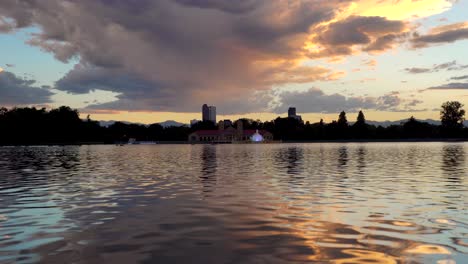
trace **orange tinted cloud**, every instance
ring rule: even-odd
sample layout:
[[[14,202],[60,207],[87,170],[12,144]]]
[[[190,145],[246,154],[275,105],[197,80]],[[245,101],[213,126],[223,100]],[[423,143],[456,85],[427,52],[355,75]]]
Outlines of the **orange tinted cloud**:
[[[433,28],[426,34],[421,35],[418,33],[414,33],[411,41],[414,48],[423,48],[434,44],[451,43],[459,40],[468,39],[468,22],[460,22],[462,23],[457,23],[440,26]]]
[[[444,12],[449,9],[452,5],[451,1],[443,0],[420,0],[416,1],[412,0],[401,0],[397,1],[387,0],[362,0],[353,3],[347,11],[349,13],[364,16],[379,16],[394,20],[403,20],[426,17]]]

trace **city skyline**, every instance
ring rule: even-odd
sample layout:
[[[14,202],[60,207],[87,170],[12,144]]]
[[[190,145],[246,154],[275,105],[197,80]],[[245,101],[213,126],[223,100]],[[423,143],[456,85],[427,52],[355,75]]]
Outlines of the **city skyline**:
[[[382,121],[407,119],[411,116],[421,119],[439,119],[440,104],[454,99],[468,105],[468,50],[468,1],[425,0],[417,1],[357,1],[350,3],[339,1],[270,1],[254,0],[238,1],[186,1],[179,0],[143,1],[137,4],[123,1],[81,1],[76,3],[60,0],[35,2],[6,0],[0,4],[0,94],[0,106],[44,106],[49,108],[66,105],[79,109],[84,119],[89,113],[94,120],[115,120],[150,123],[172,120],[188,124],[191,120],[200,118],[200,104],[217,105],[217,120],[249,118],[265,121],[286,115],[290,106],[297,107],[304,121],[317,122],[322,118],[327,122],[336,119],[339,112],[346,111],[349,120],[355,120],[359,110],[363,110],[368,120]]]

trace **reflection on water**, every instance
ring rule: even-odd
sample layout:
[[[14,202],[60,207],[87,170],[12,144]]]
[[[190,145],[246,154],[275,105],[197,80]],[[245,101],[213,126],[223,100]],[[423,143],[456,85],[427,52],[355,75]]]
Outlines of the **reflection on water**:
[[[216,151],[217,151],[216,147],[209,145],[202,145],[201,157],[202,167],[201,173],[199,177],[202,183],[203,187],[203,192],[212,192],[213,188],[216,183],[216,178],[217,160]]]
[[[460,183],[461,179],[460,176],[465,174],[466,171],[465,152],[463,145],[449,145],[443,147],[443,161],[441,170],[445,173],[449,182]]]
[[[342,263],[465,263],[468,256],[467,174],[466,143],[410,143],[364,144],[276,144],[254,145],[94,146],[0,148],[0,263],[60,263],[67,262],[90,263],[193,263],[283,263],[312,261]]]
[[[359,174],[364,174],[366,166],[366,161],[367,149],[363,146],[362,145],[357,148],[356,155],[357,168],[359,172]]]
[[[343,146],[338,148],[338,166],[340,169],[344,169],[346,166],[348,162],[348,151],[346,146]]]

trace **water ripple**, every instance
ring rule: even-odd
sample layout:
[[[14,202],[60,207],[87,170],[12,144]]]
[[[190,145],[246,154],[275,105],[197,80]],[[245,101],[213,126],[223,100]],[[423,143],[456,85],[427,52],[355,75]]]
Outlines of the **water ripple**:
[[[467,202],[468,143],[378,143],[342,144],[323,144],[206,145],[130,146],[0,147],[0,263],[61,263],[66,262],[87,263],[185,263],[288,263],[292,262],[347,263],[464,263],[468,257],[468,225]]]

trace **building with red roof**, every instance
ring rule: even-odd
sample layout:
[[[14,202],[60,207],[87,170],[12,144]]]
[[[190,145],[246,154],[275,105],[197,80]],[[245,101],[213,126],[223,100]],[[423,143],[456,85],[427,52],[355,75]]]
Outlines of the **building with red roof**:
[[[262,141],[273,141],[273,134],[265,130],[244,130],[242,125],[242,121],[237,122],[237,128],[229,127],[225,130],[221,120],[218,127],[218,130],[199,130],[194,132],[189,135],[188,141],[192,143],[222,143],[245,142],[251,142],[255,138],[255,142],[259,138],[263,139]],[[257,136],[261,134],[261,137]]]

